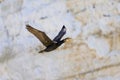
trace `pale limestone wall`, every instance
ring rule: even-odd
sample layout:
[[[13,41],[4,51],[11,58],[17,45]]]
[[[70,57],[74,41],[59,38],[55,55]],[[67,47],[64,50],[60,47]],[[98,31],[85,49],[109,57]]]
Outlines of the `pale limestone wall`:
[[[81,34],[84,39],[87,40],[88,45],[93,48],[97,50],[97,53],[103,54],[103,56],[106,52],[106,54],[112,51],[119,51],[120,49],[120,1],[118,0],[96,0],[92,0],[86,1],[88,0],[67,0],[67,4],[68,8],[73,14],[77,20],[81,22],[83,29]]]
[[[81,22],[82,26],[82,31],[80,35],[78,36],[81,40],[81,37],[87,44],[89,48],[95,50],[94,54],[95,54],[93,58],[92,55],[94,55],[90,51],[86,54],[84,54],[86,59],[87,60],[83,59],[84,60],[86,64],[88,64],[86,68],[84,67],[82,67],[83,71],[85,68],[85,72],[82,72],[80,69],[80,73],[76,75],[73,75],[67,78],[68,80],[72,79],[71,80],[76,77],[79,79],[84,80],[119,80],[120,76],[119,72],[120,64],[120,59],[119,61],[120,53],[120,1],[118,0],[88,0],[67,0],[67,6],[69,11],[72,12],[72,13],[76,19],[77,20]],[[88,53],[92,56],[87,56],[88,54]],[[83,63],[80,64],[83,65]],[[87,70],[88,69],[90,70]]]
[[[120,21],[120,1],[118,0],[61,0],[7,0],[1,0],[0,3],[0,45],[1,43],[0,50],[0,80],[119,80],[120,78]],[[42,44],[31,34],[25,29],[25,24],[29,23],[36,28],[45,31],[52,39],[58,33],[61,28],[63,24],[67,26],[67,34],[63,37],[71,37],[72,39],[71,41],[62,45],[61,47],[54,51],[42,54],[38,54],[38,51],[44,48]]]

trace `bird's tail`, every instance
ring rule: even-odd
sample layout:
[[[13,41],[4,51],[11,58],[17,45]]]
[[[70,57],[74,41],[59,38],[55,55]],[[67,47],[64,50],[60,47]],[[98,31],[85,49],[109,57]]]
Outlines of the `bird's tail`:
[[[38,52],[41,53],[45,52],[46,51],[42,50],[40,51]]]

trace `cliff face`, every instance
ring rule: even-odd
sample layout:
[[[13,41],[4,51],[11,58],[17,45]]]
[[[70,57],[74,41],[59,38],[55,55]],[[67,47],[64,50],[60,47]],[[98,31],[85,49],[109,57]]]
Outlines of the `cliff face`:
[[[0,80],[7,80],[5,79],[12,80],[75,80],[73,79],[80,80],[118,80],[120,77],[120,49],[120,1],[118,0],[80,0],[0,0]],[[63,25],[65,25],[67,29],[67,33],[63,38],[67,37],[71,37],[72,39],[71,41],[64,44],[56,50],[43,54],[39,54],[38,51],[42,50],[44,47],[33,35],[26,30],[25,25],[30,24],[35,28],[39,29],[45,32],[52,40],[56,36]]]
[[[112,51],[119,51],[120,49],[120,30],[119,32],[120,26],[120,1],[118,0],[113,1],[105,0],[107,1],[101,0],[91,0],[87,1],[83,0],[70,0],[66,2],[68,3],[67,4],[68,8],[73,14],[77,20],[81,22],[82,26],[82,34],[81,34],[83,38],[86,38],[87,42],[90,47],[92,47],[97,50],[97,53],[103,54],[103,55],[108,53]]]

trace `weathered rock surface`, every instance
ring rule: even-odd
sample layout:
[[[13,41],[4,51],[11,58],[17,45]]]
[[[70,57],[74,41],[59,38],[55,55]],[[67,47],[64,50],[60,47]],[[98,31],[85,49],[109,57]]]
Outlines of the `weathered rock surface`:
[[[86,0],[0,0],[0,80],[119,80],[120,78],[120,22],[120,0],[114,0]],[[52,40],[54,38],[64,24],[67,28],[67,34],[63,37],[69,37],[74,38],[69,42],[64,44],[56,50],[43,54],[39,54],[38,51],[44,48],[42,44],[30,33],[26,29],[24,25],[29,24],[36,28],[46,32]]]

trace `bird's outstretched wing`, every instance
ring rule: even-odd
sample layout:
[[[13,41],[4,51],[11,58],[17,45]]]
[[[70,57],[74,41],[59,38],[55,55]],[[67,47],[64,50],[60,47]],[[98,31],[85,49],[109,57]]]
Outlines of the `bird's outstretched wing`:
[[[58,42],[59,42],[61,38],[65,35],[66,31],[66,27],[63,25],[62,29],[60,31],[57,36],[52,40]]]
[[[34,28],[29,25],[26,25],[27,30],[33,34],[41,41],[43,45],[47,47],[48,46],[54,42],[43,32]]]

